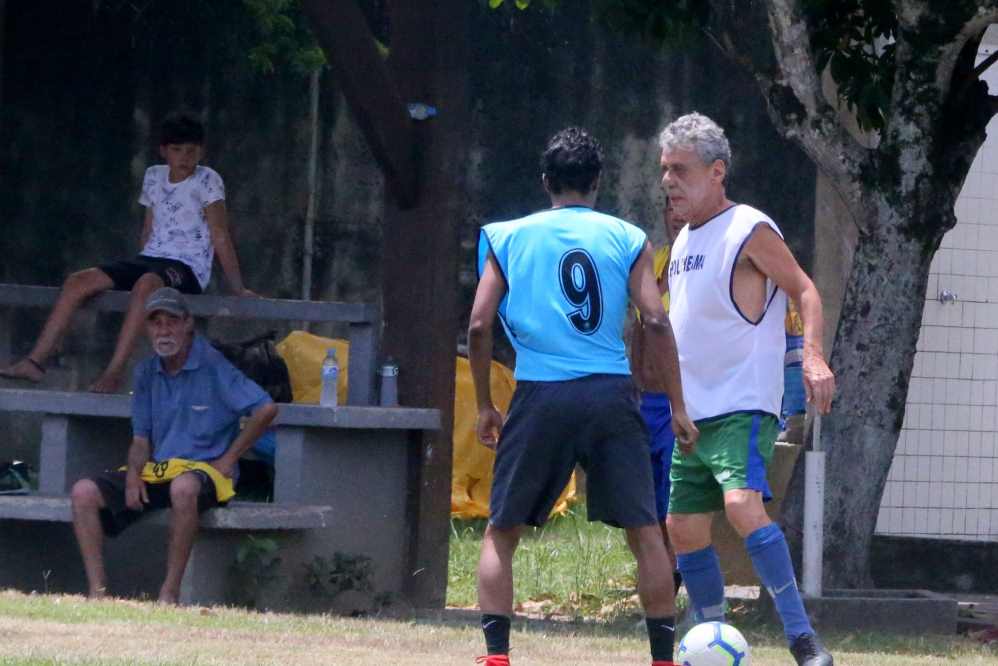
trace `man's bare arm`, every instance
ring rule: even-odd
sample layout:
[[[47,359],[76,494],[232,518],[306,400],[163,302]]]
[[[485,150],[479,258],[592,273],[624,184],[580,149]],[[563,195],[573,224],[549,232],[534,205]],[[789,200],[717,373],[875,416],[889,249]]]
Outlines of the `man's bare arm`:
[[[148,242],[152,232],[154,216],[152,207],[147,207],[144,217],[142,230],[140,237],[140,244],[139,251],[141,252],[145,247]]]
[[[808,402],[813,402],[821,413],[829,413],[835,390],[835,379],[826,362],[823,350],[823,315],[822,302],[817,288],[800,266],[781,237],[768,225],[760,225],[750,236],[743,253],[761,273],[771,280],[797,303],[804,327],[803,371]]]
[[[136,436],[133,439],[128,451],[127,458],[127,474],[140,476],[145,464],[150,460],[151,448],[148,438]]]
[[[469,359],[479,413],[477,431],[480,441],[487,446],[494,448],[498,441],[498,436],[502,423],[501,416],[495,408],[491,396],[490,374],[493,348],[493,328],[498,307],[507,290],[507,286],[495,259],[490,252],[477,288],[468,330],[468,345]]]
[[[676,345],[671,326],[661,300],[661,294],[655,279],[653,269],[653,249],[647,241],[629,277],[629,288],[631,299],[640,312],[640,320],[634,323],[644,329],[645,353],[651,356],[655,373],[654,382],[664,387],[673,409],[679,408],[685,411]]]
[[[225,476],[231,477],[240,458],[256,443],[278,414],[278,406],[271,401],[258,407],[246,422],[242,430],[222,456],[210,463]]]
[[[656,382],[664,387],[669,399],[673,417],[673,427],[681,448],[689,454],[699,434],[694,424],[688,418],[683,394],[677,347],[671,326],[661,301],[661,295],[653,271],[654,262],[652,246],[647,241],[629,277],[629,289],[632,302],[636,305],[641,315],[640,324],[643,328],[645,345],[643,353],[650,357]]]
[[[144,504],[149,501],[145,482],[141,478],[142,470],[150,458],[151,448],[149,440],[144,437],[134,436],[128,451],[126,478],[125,501],[126,505],[129,509],[137,511],[142,510]]]

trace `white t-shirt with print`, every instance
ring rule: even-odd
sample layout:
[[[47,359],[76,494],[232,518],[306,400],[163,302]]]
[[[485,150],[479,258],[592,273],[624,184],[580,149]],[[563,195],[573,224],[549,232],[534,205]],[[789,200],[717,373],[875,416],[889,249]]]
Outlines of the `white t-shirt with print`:
[[[166,164],[148,167],[145,174],[139,204],[152,209],[153,221],[151,234],[141,254],[146,256],[166,258],[180,261],[189,266],[204,290],[210,281],[213,258],[213,247],[204,209],[209,205],[225,198],[224,184],[219,174],[211,168],[198,165],[191,176],[178,183],[169,183],[169,168]]]

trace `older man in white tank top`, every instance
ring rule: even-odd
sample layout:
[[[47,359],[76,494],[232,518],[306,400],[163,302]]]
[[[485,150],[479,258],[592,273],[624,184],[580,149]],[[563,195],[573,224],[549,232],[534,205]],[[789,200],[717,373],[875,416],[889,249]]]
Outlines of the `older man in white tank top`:
[[[674,242],[669,268],[670,318],[676,337],[687,408],[702,435],[693,453],[676,450],[672,463],[668,527],[697,620],[723,620],[724,588],[719,563],[711,542],[712,513],[723,509],[730,523],[744,539],[758,576],[771,594],[782,619],[790,650],[799,665],[826,666],[834,663],[830,654],[821,646],[804,610],[783,532],[769,518],[762,503],[770,495],[765,475],[778,431],[785,340],[783,323],[788,296],[798,303],[805,327],[803,371],[807,397],[823,414],[829,410],[834,391],[834,377],[824,360],[821,300],[814,284],[794,259],[774,221],[757,209],[728,200],[724,184],[731,161],[729,145],[722,129],[706,117],[694,112],[671,123],[660,136],[662,183],[678,215],[690,221]]]

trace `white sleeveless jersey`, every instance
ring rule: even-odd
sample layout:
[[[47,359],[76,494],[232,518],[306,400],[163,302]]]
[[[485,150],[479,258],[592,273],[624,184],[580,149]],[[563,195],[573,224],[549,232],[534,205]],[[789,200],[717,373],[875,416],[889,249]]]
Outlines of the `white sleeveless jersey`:
[[[783,359],[786,347],[784,322],[787,304],[787,295],[767,279],[767,304],[760,320],[751,322],[740,310],[733,300],[733,274],[735,263],[756,225],[766,224],[783,237],[777,226],[767,215],[747,205],[734,205],[694,230],[684,226],[674,243],[669,267],[670,319],[676,337],[687,412],[694,421],[742,411],[759,411],[779,416],[783,391]]]

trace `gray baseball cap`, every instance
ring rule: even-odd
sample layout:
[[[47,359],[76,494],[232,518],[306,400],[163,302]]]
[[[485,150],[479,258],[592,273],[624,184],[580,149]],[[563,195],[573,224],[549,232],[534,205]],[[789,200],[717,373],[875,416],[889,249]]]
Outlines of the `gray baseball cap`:
[[[165,311],[180,317],[187,317],[190,313],[186,301],[181,293],[176,289],[169,287],[163,287],[153,292],[146,301],[144,309],[147,316],[157,311]]]

